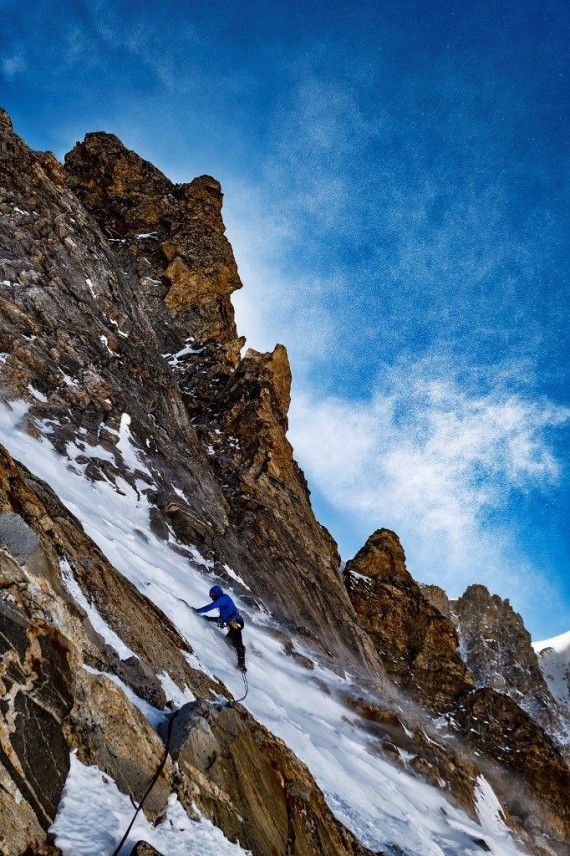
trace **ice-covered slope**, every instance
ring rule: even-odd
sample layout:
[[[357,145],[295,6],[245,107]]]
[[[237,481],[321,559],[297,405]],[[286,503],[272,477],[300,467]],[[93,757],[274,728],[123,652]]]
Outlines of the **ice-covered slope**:
[[[551,693],[565,711],[570,719],[570,631],[567,632],[553,638],[533,643],[533,647],[538,656],[540,666]]]
[[[521,853],[504,822],[499,804],[485,778],[479,777],[476,787],[477,823],[434,788],[405,768],[412,759],[400,755],[401,764],[392,764],[370,749],[370,736],[357,725],[337,693],[351,690],[351,676],[342,677],[320,666],[308,670],[301,658],[287,656],[272,617],[241,604],[249,620],[246,632],[250,690],[245,706],[308,764],[334,813],[370,848],[426,856],[480,853],[481,840],[497,856]],[[184,556],[172,533],[166,542],[155,536],[150,525],[150,506],[143,491],[152,486],[152,477],[140,451],[130,441],[128,417],[122,418],[119,445],[126,467],[139,470],[138,491],[119,478],[116,487],[107,481],[89,482],[83,475],[84,464],[74,460],[81,455],[101,456],[104,450],[85,447],[80,438],[68,444],[68,460],[57,455],[46,438],[34,439],[18,427],[27,405],[13,402],[12,409],[0,406],[0,440],[14,456],[50,485],[114,565],[163,611],[191,643],[203,670],[222,679],[239,696],[242,680],[233,667],[233,656],[218,629],[198,618],[188,606],[205,604],[212,579],[211,563],[203,560],[197,549]],[[71,806],[64,804],[66,827],[60,817],[56,828],[69,830]]]

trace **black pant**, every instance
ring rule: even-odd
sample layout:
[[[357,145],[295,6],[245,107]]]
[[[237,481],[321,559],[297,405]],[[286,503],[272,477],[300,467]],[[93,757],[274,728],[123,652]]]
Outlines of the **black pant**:
[[[233,621],[240,627],[233,627],[230,625],[227,635],[227,637],[236,651],[238,659],[238,665],[245,665],[245,649],[242,638],[242,630],[244,626],[243,620],[235,619]]]

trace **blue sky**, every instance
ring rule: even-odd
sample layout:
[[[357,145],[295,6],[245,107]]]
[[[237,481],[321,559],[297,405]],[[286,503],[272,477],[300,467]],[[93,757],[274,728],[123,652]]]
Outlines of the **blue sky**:
[[[225,193],[224,216],[246,288],[234,297],[239,325],[252,347],[269,350],[279,340],[288,346],[295,376],[290,435],[312,490],[317,514],[338,539],[344,559],[350,557],[378,525],[398,531],[415,578],[441,583],[453,597],[477,580],[513,602],[536,639],[570,628],[569,540],[567,531],[569,410],[567,370],[569,68],[570,7],[562,1],[384,2],[126,2],[105,0],[20,3],[0,0],[0,99],[29,145],[62,155],[89,130],[109,130],[179,182],[207,172],[221,179]]]

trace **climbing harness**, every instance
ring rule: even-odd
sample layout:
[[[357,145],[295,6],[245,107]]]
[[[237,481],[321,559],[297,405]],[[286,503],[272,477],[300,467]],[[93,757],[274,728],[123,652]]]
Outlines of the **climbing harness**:
[[[118,856],[122,848],[126,841],[139,812],[142,808],[146,800],[157,781],[165,765],[168,756],[173,724],[175,719],[179,712],[177,709],[170,718],[168,723],[167,738],[163,757],[152,780],[147,789],[130,822],[130,823],[121,840],[111,855],[112,856]]]

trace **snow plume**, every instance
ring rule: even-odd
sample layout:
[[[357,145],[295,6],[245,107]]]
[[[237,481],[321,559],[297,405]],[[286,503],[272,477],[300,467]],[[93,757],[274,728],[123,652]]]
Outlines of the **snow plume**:
[[[418,362],[386,370],[369,401],[353,401],[335,396],[317,400],[307,390],[292,401],[291,438],[297,455],[310,481],[333,507],[355,518],[366,534],[381,525],[395,530],[401,537],[408,556],[410,570],[415,577],[454,588],[457,595],[469,583],[479,581],[511,596],[518,588],[523,604],[530,596],[530,581],[536,597],[537,584],[543,587],[542,596],[549,596],[546,579],[542,580],[518,548],[501,519],[514,497],[552,487],[560,477],[560,466],[550,446],[548,432],[568,421],[570,412],[545,400],[533,400],[500,380],[482,390],[461,381],[452,370]]]

